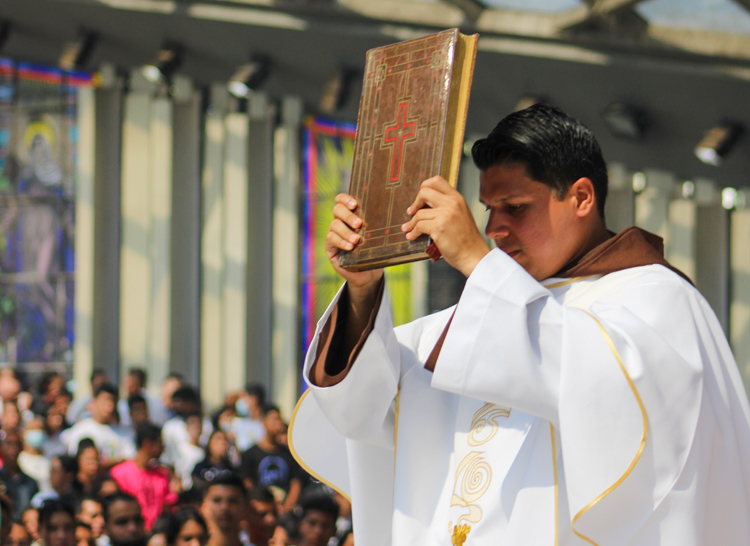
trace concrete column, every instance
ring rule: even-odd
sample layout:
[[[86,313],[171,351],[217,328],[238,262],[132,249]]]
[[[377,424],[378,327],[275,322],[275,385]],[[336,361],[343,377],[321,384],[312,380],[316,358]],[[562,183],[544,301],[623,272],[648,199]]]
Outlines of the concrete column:
[[[696,238],[697,204],[693,199],[677,199],[669,203],[668,237],[665,246],[665,258],[673,265],[684,273],[695,282],[696,274],[696,257],[697,251]]]
[[[268,387],[271,383],[271,363],[273,263],[272,247],[273,233],[273,111],[266,96],[262,94],[255,94],[249,100],[248,169],[249,183],[248,222],[247,313],[247,365],[246,374],[247,380],[258,382]]]
[[[205,118],[202,184],[201,269],[201,318],[200,327],[201,335],[200,382],[202,399],[209,405],[217,405],[223,398],[222,370],[224,365],[223,324],[222,308],[224,287],[224,236],[223,221],[224,151],[226,144],[226,132],[224,121],[229,106],[229,95],[224,84],[211,87],[208,111]]]
[[[650,170],[645,173],[646,188],[635,197],[635,221],[636,225],[663,238],[666,245],[668,237],[668,219],[669,205],[675,184],[675,177],[670,173],[654,170]]]
[[[281,125],[276,129],[274,137],[274,201],[273,224],[273,320],[272,351],[273,359],[271,396],[280,406],[286,416],[290,415],[298,396],[300,378],[301,358],[299,347],[299,272],[298,256],[299,250],[298,203],[299,199],[299,139],[302,110],[302,100],[292,97],[286,97],[281,104]]]
[[[730,332],[729,339],[739,368],[744,380],[746,390],[750,396],[750,251],[750,208],[745,208],[731,213],[730,263],[732,296],[730,306]]]
[[[194,90],[189,80],[176,77],[173,107],[173,177],[172,208],[175,213],[171,218],[172,232],[176,235],[171,239],[172,268],[170,370],[181,372],[191,384],[198,385],[200,381],[200,297],[201,197],[200,153],[201,149],[201,93]]]
[[[635,217],[635,194],[633,190],[633,173],[622,164],[612,163],[609,167],[609,179],[608,194],[605,204],[605,221],[608,229],[613,232],[617,233],[628,227],[634,225]]]

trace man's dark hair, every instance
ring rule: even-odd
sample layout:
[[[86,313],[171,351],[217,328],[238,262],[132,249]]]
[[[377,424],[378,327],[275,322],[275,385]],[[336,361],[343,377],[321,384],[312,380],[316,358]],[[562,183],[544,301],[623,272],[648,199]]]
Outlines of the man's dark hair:
[[[146,371],[142,368],[138,367],[132,367],[128,369],[128,375],[135,377],[140,383],[141,387],[145,387],[147,379],[147,375]]]
[[[146,404],[147,403],[145,397],[139,394],[134,394],[130,396],[129,396],[127,400],[129,410],[132,410],[134,405],[140,403]]]
[[[66,454],[60,454],[52,457],[52,459],[56,458],[59,460],[64,473],[69,474],[74,474],[78,472],[78,467],[77,460],[73,457]]]
[[[58,499],[49,499],[44,501],[43,505],[39,509],[39,527],[45,526],[54,514],[61,512],[67,513],[70,517],[72,521],[75,521],[75,515],[73,506],[68,502]]]
[[[90,492],[97,498],[101,499],[100,502],[104,503],[101,494],[100,494],[103,487],[107,482],[113,482],[116,486],[119,492],[119,485],[116,480],[112,477],[109,471],[100,471],[94,478],[91,483]]]
[[[275,502],[275,498],[272,492],[268,487],[258,486],[253,486],[250,490],[248,494],[248,500],[252,501],[269,502]]]
[[[80,458],[84,450],[91,448],[96,448],[98,453],[98,448],[95,443],[93,439],[87,437],[81,439],[78,444],[75,457],[76,461]]]
[[[181,491],[177,496],[177,500],[175,506],[179,509],[185,508],[191,506],[191,505],[200,506],[203,500],[203,492],[197,487],[193,487],[189,489]]]
[[[267,403],[262,405],[261,410],[263,417],[267,416],[271,412],[275,411],[280,413],[279,407],[276,405],[271,403]]]
[[[110,509],[113,504],[118,501],[133,502],[140,506],[137,499],[133,496],[127,493],[121,491],[105,497],[102,501],[103,511],[103,515],[105,522],[109,523],[110,513]]]
[[[90,377],[90,382],[93,383],[95,379],[99,376],[105,376],[106,379],[106,373],[103,368],[100,368],[96,367],[98,368],[93,368]]]
[[[177,400],[185,402],[194,403],[200,404],[201,400],[199,395],[195,388],[190,386],[184,385],[179,388],[175,390],[171,398],[173,402]]]
[[[247,493],[243,480],[238,473],[231,471],[226,471],[222,472],[218,472],[215,477],[207,481],[204,489],[206,494],[207,495],[211,488],[215,486],[224,486],[237,488],[241,493],[242,497],[245,498]]]
[[[136,437],[136,446],[139,450],[146,440],[153,442],[161,439],[161,428],[154,424],[149,422],[138,424],[135,429]]]
[[[165,532],[167,544],[175,544],[177,537],[185,524],[189,521],[193,521],[197,523],[203,528],[204,532],[208,535],[208,528],[204,519],[198,511],[193,508],[185,508],[170,516],[167,521]]]
[[[104,383],[98,387],[94,393],[94,398],[96,398],[102,393],[112,394],[116,400],[118,396],[118,392],[116,387],[110,383]]]
[[[509,115],[499,122],[487,137],[476,141],[472,148],[472,156],[475,164],[482,171],[503,163],[515,163],[525,165],[529,176],[555,190],[558,199],[562,199],[569,188],[579,178],[586,177],[590,179],[594,187],[599,215],[604,219],[604,206],[607,194],[608,182],[607,168],[598,142],[588,128],[559,109],[545,104],[538,104]]]
[[[259,406],[261,406],[265,403],[266,397],[266,390],[264,386],[258,383],[253,382],[249,382],[246,386],[245,390],[250,396],[254,396],[257,400]]]
[[[302,499],[300,502],[301,514],[301,519],[305,517],[308,511],[314,510],[329,514],[332,516],[334,521],[338,519],[340,509],[338,504],[333,499],[330,495],[323,493],[316,493]]]

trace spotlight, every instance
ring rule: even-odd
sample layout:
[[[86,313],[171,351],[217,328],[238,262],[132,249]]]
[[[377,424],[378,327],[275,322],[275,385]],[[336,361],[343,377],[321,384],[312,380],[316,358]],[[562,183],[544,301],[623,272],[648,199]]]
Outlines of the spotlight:
[[[184,49],[182,45],[174,42],[166,42],[160,49],[152,61],[141,68],[141,72],[146,79],[152,82],[158,82],[163,78],[168,78],[178,68],[182,61]]]
[[[58,66],[64,70],[71,71],[83,67],[90,57],[98,41],[98,36],[96,33],[84,30],[76,41],[67,43],[63,46],[63,50],[61,55],[58,60]]]
[[[346,101],[350,93],[352,84],[356,76],[356,70],[340,66],[334,70],[329,78],[324,85],[322,91],[319,106],[321,112],[327,114],[331,114],[342,108]]]
[[[742,126],[738,124],[730,122],[723,122],[706,132],[694,151],[696,156],[704,163],[714,166],[719,166],[740,137],[742,132]]]
[[[261,54],[255,54],[251,56],[250,61],[240,66],[230,80],[228,84],[228,89],[231,94],[239,98],[246,98],[266,81],[270,74],[272,67],[272,59],[268,56]]]
[[[601,113],[602,118],[611,133],[617,137],[633,140],[640,140],[643,136],[648,125],[648,116],[646,111],[632,105],[621,102],[616,102],[608,105]]]
[[[550,104],[546,97],[530,95],[521,97],[514,107],[513,112],[517,112],[528,108],[537,104]]]

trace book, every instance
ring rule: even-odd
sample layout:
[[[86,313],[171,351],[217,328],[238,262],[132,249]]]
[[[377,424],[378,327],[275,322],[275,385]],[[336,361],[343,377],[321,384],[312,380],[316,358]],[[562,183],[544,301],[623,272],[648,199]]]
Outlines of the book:
[[[362,96],[359,109],[349,193],[356,198],[359,205],[355,212],[363,218],[363,227],[357,230],[362,240],[352,251],[342,251],[339,256],[342,267],[352,271],[362,271],[434,257],[435,249],[427,235],[409,242],[399,227],[409,219],[406,210],[415,198],[423,181],[439,174],[455,188],[463,147],[463,139],[477,43],[477,35],[463,35],[455,28],[420,38],[372,49],[367,52]]]

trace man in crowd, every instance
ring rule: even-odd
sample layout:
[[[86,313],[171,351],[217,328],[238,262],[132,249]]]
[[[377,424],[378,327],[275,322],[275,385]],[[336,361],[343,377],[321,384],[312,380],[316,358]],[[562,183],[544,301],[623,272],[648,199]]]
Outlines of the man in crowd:
[[[158,460],[163,451],[163,447],[160,428],[152,423],[142,423],[136,429],[137,451],[133,459],[122,462],[111,469],[110,474],[123,492],[133,495],[139,502],[142,508],[146,531],[150,530],[153,524],[162,513],[165,507],[172,505],[177,499],[176,494],[170,490],[170,474],[166,468],[158,464]]]
[[[264,387],[257,383],[249,382],[243,391],[239,393],[239,397],[235,405],[237,411],[237,415],[232,421],[232,432],[236,440],[236,446],[239,451],[246,451],[253,445],[259,442],[264,436],[263,416],[262,409],[266,402],[266,392]]]
[[[112,546],[146,546],[147,536],[144,525],[144,520],[139,503],[133,496],[123,492],[119,492],[104,499],[104,510],[105,532]]]
[[[251,489],[248,495],[248,503],[247,520],[248,524],[250,541],[255,544],[260,545],[268,544],[274,534],[278,519],[276,502],[272,492],[267,488],[258,486]]]
[[[91,417],[81,420],[63,434],[63,439],[71,456],[76,454],[80,440],[87,438],[93,439],[100,454],[103,466],[111,466],[134,455],[135,448],[128,436],[113,426],[117,397],[117,391],[115,387],[106,383],[98,387],[90,404]]]
[[[104,531],[105,523],[102,503],[99,499],[92,496],[84,496],[77,501],[75,505],[75,514],[77,520],[89,526],[91,530],[91,538],[96,541],[103,535]]]
[[[25,546],[31,546],[31,539],[30,535],[24,526],[18,523],[13,523],[8,537],[7,541],[3,542],[2,546]]]
[[[184,443],[189,442],[189,437],[186,426],[185,420],[187,416],[202,410],[202,404],[199,394],[195,388],[188,386],[182,386],[175,391],[172,396],[172,408],[175,413],[174,417],[170,418],[163,426],[162,435],[164,446],[164,452],[161,459],[164,464],[173,468],[180,453],[180,446]],[[205,442],[212,429],[210,422],[205,421],[202,430],[203,436],[200,442],[205,446]]]
[[[245,480],[246,487],[277,487],[284,491],[284,498],[281,509],[283,514],[293,508],[297,501],[302,487],[300,468],[287,447],[279,444],[278,438],[286,430],[278,407],[272,404],[265,404],[262,409],[265,436],[261,441],[242,454],[242,473]]]
[[[424,181],[401,226],[406,242],[428,235],[449,264],[468,278],[457,307],[393,330],[382,270],[352,272],[340,268],[339,251],[353,249],[360,239],[361,207],[350,195],[338,195],[325,247],[331,264],[347,283],[323,318],[305,364],[305,376],[313,385],[297,413],[293,444],[303,460],[353,490],[354,528],[358,546],[391,542],[395,546],[470,544],[614,544],[646,546],[745,543],[750,533],[750,408],[736,365],[714,314],[692,284],[664,260],[660,238],[633,227],[614,236],[603,222],[608,172],[598,144],[588,129],[556,108],[539,105],[509,115],[471,149],[480,172],[480,199],[490,213],[485,232],[498,248],[489,250],[463,197],[439,176]]]
[[[208,526],[210,538],[208,544],[210,546],[249,546],[241,541],[240,524],[246,513],[246,490],[241,478],[233,473],[223,473],[208,483],[201,509],[202,514]]]
[[[39,523],[40,533],[44,546],[76,546],[75,529],[75,519],[72,506],[68,503],[58,500],[49,500],[39,510]]]
[[[93,393],[97,392],[100,386],[107,383],[107,377],[103,369],[99,368],[93,368],[90,379],[91,391],[91,395],[80,397],[73,400],[69,406],[65,416],[68,423],[73,424],[85,418],[90,416],[89,405],[93,398]]]
[[[23,447],[23,443],[20,434],[15,430],[6,431],[1,450],[3,459],[3,465],[0,469],[0,480],[5,486],[5,492],[11,500],[13,508],[12,516],[13,520],[19,520],[23,512],[29,505],[32,498],[38,491],[38,487],[35,481],[21,470],[18,463],[19,455]]]
[[[67,455],[54,455],[50,461],[50,483],[51,489],[45,493],[41,491],[34,496],[31,501],[31,506],[38,509],[47,500],[63,498],[71,498],[74,496],[73,483],[77,469],[77,463],[74,458]]]
[[[302,513],[299,523],[299,535],[301,539],[297,546],[326,546],[331,538],[336,532],[336,523],[339,513],[339,506],[330,496],[322,494],[318,494],[305,499],[301,503],[301,509]]]
[[[124,396],[118,403],[118,411],[121,417],[121,425],[127,427],[135,427],[130,416],[130,398],[137,395],[143,398],[147,406],[148,416],[146,419],[160,426],[164,424],[168,418],[167,410],[159,399],[150,395],[146,389],[147,379],[146,371],[142,368],[136,367],[130,367],[123,382]]]

